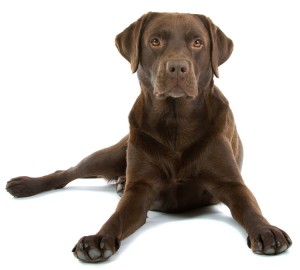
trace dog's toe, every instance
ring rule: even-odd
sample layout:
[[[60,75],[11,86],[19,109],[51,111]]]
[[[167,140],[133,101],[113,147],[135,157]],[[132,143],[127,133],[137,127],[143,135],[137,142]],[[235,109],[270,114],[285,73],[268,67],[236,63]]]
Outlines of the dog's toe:
[[[106,259],[112,256],[113,254],[114,253],[110,250],[106,250],[103,255],[104,258]]]
[[[93,248],[89,250],[88,253],[89,257],[93,260],[96,260],[101,257],[101,251],[99,249]]]
[[[80,259],[82,261],[89,261],[89,257],[85,254],[85,252],[79,250],[78,252],[77,250],[77,254],[76,254],[78,259]]]

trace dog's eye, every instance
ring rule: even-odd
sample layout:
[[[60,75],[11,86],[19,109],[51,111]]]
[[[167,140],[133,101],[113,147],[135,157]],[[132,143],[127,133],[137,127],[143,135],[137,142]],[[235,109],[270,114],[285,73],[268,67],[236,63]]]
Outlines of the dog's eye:
[[[157,47],[161,45],[159,44],[161,44],[159,39],[157,38],[153,38],[150,42],[153,47]]]
[[[203,41],[200,39],[196,39],[193,44],[193,47],[196,48],[201,48],[203,45]]]

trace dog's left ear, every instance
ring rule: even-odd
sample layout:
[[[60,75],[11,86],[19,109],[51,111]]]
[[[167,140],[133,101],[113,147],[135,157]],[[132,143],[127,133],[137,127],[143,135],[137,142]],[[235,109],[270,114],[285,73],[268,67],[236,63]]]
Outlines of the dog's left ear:
[[[206,26],[208,30],[211,40],[211,63],[213,71],[216,77],[219,77],[218,67],[226,61],[230,56],[233,50],[233,44],[232,40],[227,37],[208,17],[201,15],[199,15]]]
[[[140,39],[145,26],[149,18],[149,17],[154,13],[150,12],[141,17],[135,22],[130,25],[122,32],[116,36],[115,41],[116,46],[123,57],[129,61],[131,65],[131,69],[133,73],[137,70],[139,64],[140,44]]]

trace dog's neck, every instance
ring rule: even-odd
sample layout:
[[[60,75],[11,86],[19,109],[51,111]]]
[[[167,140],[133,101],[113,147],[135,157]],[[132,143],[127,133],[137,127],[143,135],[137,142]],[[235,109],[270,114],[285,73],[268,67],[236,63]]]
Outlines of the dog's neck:
[[[150,136],[160,143],[174,150],[180,151],[185,149],[190,146],[186,144],[197,140],[201,137],[206,135],[210,131],[211,122],[215,116],[210,114],[210,104],[214,98],[210,96],[214,89],[199,94],[195,99],[189,99],[184,97],[178,98],[169,97],[164,99],[158,99],[150,92],[142,86],[142,90],[140,95],[137,99],[131,112],[129,118],[131,128],[136,128]]]

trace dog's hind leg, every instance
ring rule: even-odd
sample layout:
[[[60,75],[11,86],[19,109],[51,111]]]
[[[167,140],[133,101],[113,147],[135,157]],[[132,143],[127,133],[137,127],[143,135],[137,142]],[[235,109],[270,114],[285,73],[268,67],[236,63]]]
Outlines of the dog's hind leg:
[[[6,186],[7,191],[15,197],[28,197],[49,190],[62,188],[72,181],[78,178],[89,177],[96,177],[94,176],[102,177],[109,180],[119,178],[125,176],[126,166],[126,155],[128,135],[116,144],[110,147],[98,151],[85,158],[77,165],[67,170],[61,171],[57,171],[51,174],[44,176],[35,178],[24,176],[11,179]]]

